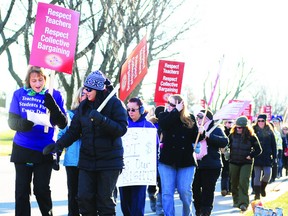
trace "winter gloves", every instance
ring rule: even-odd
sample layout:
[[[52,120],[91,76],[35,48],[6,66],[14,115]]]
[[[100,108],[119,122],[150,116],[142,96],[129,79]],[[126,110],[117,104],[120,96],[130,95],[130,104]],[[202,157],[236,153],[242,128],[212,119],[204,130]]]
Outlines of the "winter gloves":
[[[20,116],[16,114],[9,112],[9,116],[8,121],[9,127],[13,130],[17,131],[22,132],[30,131],[32,128],[34,124],[33,122],[23,118]]]
[[[201,144],[198,142],[195,149],[194,150],[195,153],[198,154],[200,153],[201,148]],[[194,147],[194,145],[196,144],[192,143],[193,149]]]
[[[67,123],[67,119],[65,115],[62,112],[55,101],[53,97],[49,93],[45,93],[44,106],[49,109],[50,113],[50,120],[53,125],[57,125],[60,129],[64,129],[66,127]]]
[[[63,148],[58,144],[57,143],[53,143],[48,145],[43,149],[43,154],[46,155],[50,154],[51,153],[62,153]]]
[[[107,118],[101,114],[101,113],[94,109],[90,112],[89,117],[90,118],[92,122],[94,122],[95,125],[99,125],[103,124],[106,120]]]

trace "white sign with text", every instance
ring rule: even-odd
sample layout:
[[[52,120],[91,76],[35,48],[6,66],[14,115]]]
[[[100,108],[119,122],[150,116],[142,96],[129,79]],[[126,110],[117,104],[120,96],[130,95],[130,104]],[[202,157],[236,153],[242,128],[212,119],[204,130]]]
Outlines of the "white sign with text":
[[[134,128],[129,128],[126,134],[122,138],[123,145],[124,149],[124,162],[125,166],[118,180],[117,185],[119,187],[123,186],[142,185],[156,185],[157,167],[157,144],[156,146],[157,138],[157,128],[142,128],[136,127]]]

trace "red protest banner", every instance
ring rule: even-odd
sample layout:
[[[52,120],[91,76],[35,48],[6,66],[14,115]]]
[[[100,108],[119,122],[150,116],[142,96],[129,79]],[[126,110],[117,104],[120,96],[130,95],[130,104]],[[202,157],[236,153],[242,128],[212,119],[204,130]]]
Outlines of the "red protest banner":
[[[272,112],[272,106],[268,105],[264,106],[261,106],[260,109],[260,113],[265,113],[267,116],[267,120],[270,121],[271,120]]]
[[[128,57],[124,64],[122,65],[120,79],[120,86],[119,97],[121,100],[125,100],[131,93],[135,88],[141,81],[147,73],[147,57],[148,53],[147,52],[147,44],[146,37],[144,37],[129,56]]]
[[[71,74],[74,60],[76,44],[78,32],[78,28],[80,13],[72,10],[57,6],[49,4],[39,2],[37,10],[33,41],[29,64],[38,66],[61,72],[65,72]]]
[[[185,63],[183,62],[160,60],[159,62],[158,69],[158,73],[156,85],[154,101],[157,103],[163,103],[167,102],[168,97],[172,94],[180,94],[181,92],[183,75],[184,71],[184,67]]]

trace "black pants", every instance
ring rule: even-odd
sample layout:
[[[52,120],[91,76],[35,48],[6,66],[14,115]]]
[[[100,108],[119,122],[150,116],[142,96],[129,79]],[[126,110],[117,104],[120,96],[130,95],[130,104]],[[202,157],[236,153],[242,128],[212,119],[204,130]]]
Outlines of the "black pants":
[[[15,189],[15,216],[30,216],[31,212],[30,201],[31,189],[30,185],[33,177],[33,192],[36,198],[39,208],[41,212],[42,216],[52,216],[52,204],[50,186],[50,181],[52,169],[53,162],[44,162],[46,163],[31,164],[15,163],[16,176]]]
[[[78,190],[78,179],[79,171],[78,167],[72,166],[65,166],[67,178],[68,197],[68,216],[79,216],[79,210],[77,198]]]
[[[194,180],[192,186],[194,205],[196,212],[200,213],[200,211],[205,215],[210,215],[211,212],[213,208],[214,196],[215,188],[217,180],[220,176],[221,168],[217,169],[196,169]]]
[[[79,169],[78,190],[78,202],[80,214],[92,216],[96,215],[103,216],[105,215],[110,216],[116,215],[116,201],[114,198],[114,192],[116,188],[116,184],[119,176],[122,170],[114,170],[92,171],[88,171]]]

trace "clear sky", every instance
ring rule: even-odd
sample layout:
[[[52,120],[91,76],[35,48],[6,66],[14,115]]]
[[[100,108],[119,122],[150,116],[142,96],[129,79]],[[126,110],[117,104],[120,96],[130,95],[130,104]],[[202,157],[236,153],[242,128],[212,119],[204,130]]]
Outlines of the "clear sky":
[[[236,72],[237,64],[243,60],[246,70],[253,68],[255,77],[250,78],[258,85],[264,85],[279,96],[287,95],[288,83],[288,54],[288,15],[287,11],[288,1],[246,0],[199,0],[195,1],[189,1],[182,13],[185,12],[200,21],[191,28],[184,41],[178,43],[174,48],[178,50],[181,54],[172,60],[185,61],[184,82],[189,80],[189,85],[196,86],[200,83],[208,72],[216,74],[219,67],[219,60],[225,55],[220,79],[225,80],[229,75],[232,80]]]
[[[205,76],[208,72],[216,74],[219,66],[219,61],[223,55],[225,56],[220,79],[224,80],[228,77],[233,78],[237,72],[237,64],[243,60],[247,70],[253,69],[255,73],[255,77],[251,78],[256,83],[265,85],[272,91],[276,92],[281,97],[287,94],[288,72],[288,32],[287,28],[288,24],[288,15],[287,11],[288,1],[284,0],[236,0],[187,0],[187,3],[175,17],[175,22],[182,22],[184,17],[193,17],[198,21],[187,34],[184,40],[179,41],[173,48],[179,51],[180,55],[170,60],[182,61],[185,62],[184,85],[188,84],[197,87],[201,93],[201,85]],[[9,76],[0,79],[0,90],[14,89],[16,85]],[[145,79],[148,87],[150,82],[156,82],[157,70],[158,61],[154,61],[154,67],[149,68],[147,79]],[[7,59],[4,52],[0,58],[3,74],[7,74],[7,67],[2,64]],[[149,87],[149,90],[153,92],[154,88]]]

